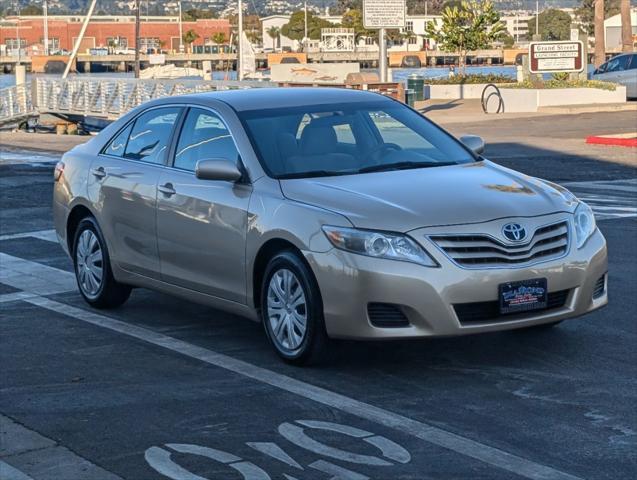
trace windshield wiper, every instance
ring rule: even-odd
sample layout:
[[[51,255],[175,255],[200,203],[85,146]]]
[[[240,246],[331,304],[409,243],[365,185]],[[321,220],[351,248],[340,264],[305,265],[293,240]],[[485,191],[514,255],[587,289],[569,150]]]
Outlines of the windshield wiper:
[[[427,168],[443,166],[456,165],[458,162],[398,162],[394,163],[369,166],[359,169],[358,173],[364,173],[397,170],[410,169]]]
[[[287,173],[283,174],[277,176],[278,179],[293,179],[304,178],[321,177],[334,176],[345,175],[349,175],[357,173],[356,171],[340,171],[318,170],[302,172]]]

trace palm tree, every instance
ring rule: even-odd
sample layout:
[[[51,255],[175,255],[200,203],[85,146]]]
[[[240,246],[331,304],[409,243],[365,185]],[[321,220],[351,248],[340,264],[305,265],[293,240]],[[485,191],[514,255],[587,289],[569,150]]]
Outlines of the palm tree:
[[[185,32],[182,39],[185,44],[189,46],[188,47],[189,49],[191,45],[196,39],[200,38],[199,37],[198,33],[191,29]]]
[[[220,45],[224,44],[226,41],[226,37],[224,32],[219,32],[214,34],[210,37],[215,44]]]
[[[275,26],[271,27],[267,29],[267,33],[272,39],[273,49],[275,52],[276,48],[276,39],[279,37],[280,33],[280,28]]]
[[[605,43],[604,20],[604,0],[595,0],[594,11],[594,25],[595,47],[595,67],[598,67],[605,62]]]
[[[621,0],[620,9],[621,14],[622,42],[622,52],[633,52],[633,47],[632,30],[631,21],[630,0]]]

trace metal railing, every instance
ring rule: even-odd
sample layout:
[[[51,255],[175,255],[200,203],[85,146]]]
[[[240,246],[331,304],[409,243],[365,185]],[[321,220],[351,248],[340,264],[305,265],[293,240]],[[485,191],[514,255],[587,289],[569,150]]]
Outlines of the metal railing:
[[[115,119],[138,105],[152,99],[177,95],[212,91],[277,86],[271,82],[246,81],[165,80],[113,79],[106,78],[96,79],[57,79],[35,78],[35,92],[36,96],[35,103],[40,113],[79,115],[110,119]]]
[[[0,89],[0,125],[19,122],[33,116],[37,116],[37,110],[34,105],[32,99],[32,91],[30,83],[29,84],[17,85]]]

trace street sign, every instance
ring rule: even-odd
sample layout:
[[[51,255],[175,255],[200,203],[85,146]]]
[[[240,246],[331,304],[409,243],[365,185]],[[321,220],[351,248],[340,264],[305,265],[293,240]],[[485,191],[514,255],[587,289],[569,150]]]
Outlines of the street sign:
[[[365,29],[398,28],[405,28],[406,4],[406,0],[363,0],[363,21]]]
[[[585,66],[584,57],[584,47],[582,41],[556,41],[554,42],[531,42],[529,46],[529,65],[531,73],[579,72],[583,70]]]

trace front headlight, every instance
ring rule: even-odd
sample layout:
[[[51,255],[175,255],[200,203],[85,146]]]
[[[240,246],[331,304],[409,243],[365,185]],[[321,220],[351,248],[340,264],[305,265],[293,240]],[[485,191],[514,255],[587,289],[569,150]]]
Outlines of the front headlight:
[[[405,235],[341,227],[324,226],[323,230],[328,239],[336,248],[358,254],[379,258],[390,259],[415,263],[429,267],[437,267],[438,265],[423,248],[410,238]]]
[[[594,232],[596,228],[596,223],[593,211],[586,203],[580,202],[574,213],[574,224],[576,236],[577,248],[581,248]]]

